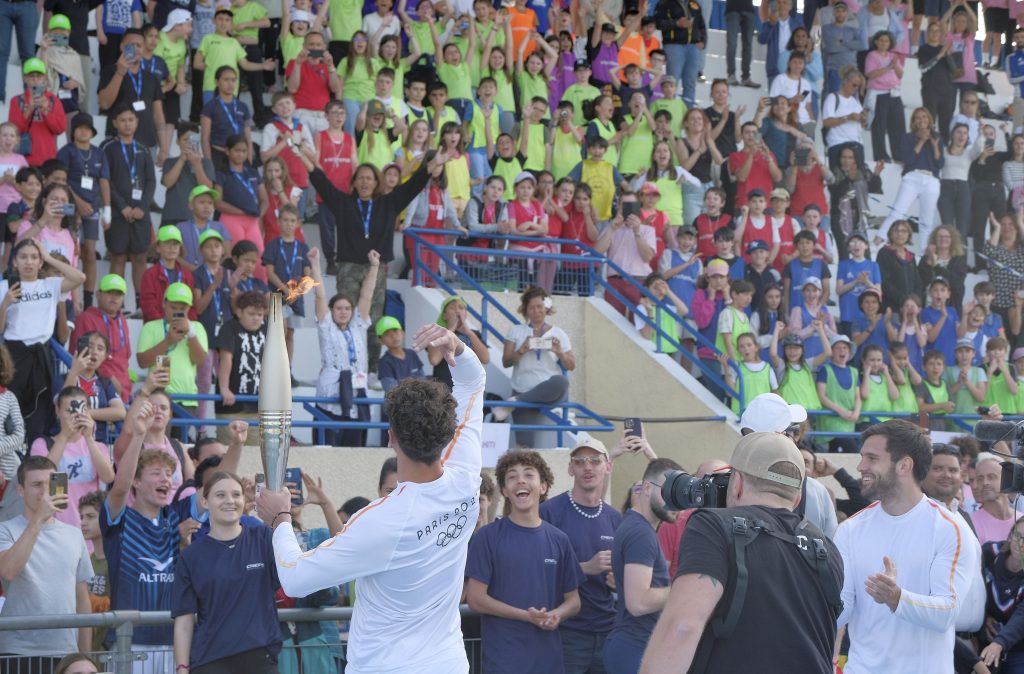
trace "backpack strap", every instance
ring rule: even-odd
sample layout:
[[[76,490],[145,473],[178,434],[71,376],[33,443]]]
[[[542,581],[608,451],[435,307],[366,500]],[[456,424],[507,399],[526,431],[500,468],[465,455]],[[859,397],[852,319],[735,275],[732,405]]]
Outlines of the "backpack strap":
[[[176,438],[169,437],[170,444],[176,455],[181,465],[184,466],[187,459],[183,446]]]

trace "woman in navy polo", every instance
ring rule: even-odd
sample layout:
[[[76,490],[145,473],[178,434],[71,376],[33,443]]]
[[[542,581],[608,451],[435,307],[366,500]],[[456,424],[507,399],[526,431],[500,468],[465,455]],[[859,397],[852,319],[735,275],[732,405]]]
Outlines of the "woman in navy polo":
[[[280,586],[276,570],[270,528],[242,526],[245,499],[239,477],[225,471],[218,471],[205,481],[201,497],[209,514],[210,533],[186,548],[179,557],[175,569],[172,615],[174,619],[174,651],[177,674],[278,674],[277,662],[282,640],[275,604],[275,593]]]

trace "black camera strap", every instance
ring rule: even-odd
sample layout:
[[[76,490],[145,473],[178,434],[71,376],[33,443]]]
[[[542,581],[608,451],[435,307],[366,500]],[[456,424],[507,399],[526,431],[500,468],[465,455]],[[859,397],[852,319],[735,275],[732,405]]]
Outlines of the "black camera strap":
[[[714,514],[726,535],[732,539],[736,571],[731,600],[725,613],[714,618],[710,625],[712,630],[706,630],[700,643],[690,673],[701,674],[706,671],[715,641],[731,637],[742,614],[749,582],[749,573],[746,562],[746,548],[762,533],[797,547],[805,563],[816,572],[819,586],[825,597],[827,603],[837,616],[842,612],[841,589],[831,571],[828,560],[828,550],[824,540],[808,531],[810,521],[803,517],[793,534],[773,531],[764,520],[755,520],[712,509],[707,509],[702,512]]]

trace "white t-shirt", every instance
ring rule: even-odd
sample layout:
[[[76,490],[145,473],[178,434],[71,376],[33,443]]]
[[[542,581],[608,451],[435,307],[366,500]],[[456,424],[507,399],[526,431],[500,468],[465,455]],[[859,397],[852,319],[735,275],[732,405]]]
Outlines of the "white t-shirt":
[[[805,78],[793,79],[788,76],[783,67],[783,72],[773,79],[769,92],[769,97],[784,96],[790,99],[803,92],[807,92],[807,96],[802,104],[798,104],[797,117],[800,124],[806,124],[813,121],[805,103],[812,98],[811,94],[812,90],[811,84]]]
[[[903,674],[953,674],[953,653],[956,620],[962,605],[959,598],[968,596],[973,577],[980,572],[980,554],[976,557],[967,550],[977,542],[962,521],[940,504],[922,495],[921,501],[908,512],[898,517],[890,516],[878,501],[839,525],[834,538],[844,562],[843,611],[837,622],[841,626],[848,624],[851,643],[845,674],[896,672]],[[896,566],[896,581],[902,590],[896,613],[868,596],[864,583],[870,575],[884,572],[884,556],[892,559]]]
[[[859,114],[863,111],[863,107],[856,97],[844,97],[838,93],[827,95],[823,103],[822,120],[827,120],[833,118],[844,118],[851,114]],[[849,142],[862,143],[862,127],[860,121],[846,121],[827,130],[826,139],[828,147],[834,147]]]
[[[511,384],[513,390],[518,393],[528,391],[554,376],[563,374],[558,358],[552,350],[538,350],[527,352],[514,366]],[[525,324],[519,324],[512,327],[506,337],[506,341],[511,341],[515,349],[519,349],[533,334],[532,328]],[[551,327],[540,336],[558,338],[562,351],[570,351],[572,347],[569,336],[559,327]]]
[[[272,122],[264,126],[262,134],[263,147],[272,148],[277,142],[282,133],[280,129]],[[315,148],[310,127],[306,124],[302,124],[300,131],[302,142],[307,144],[311,148]],[[293,152],[299,152],[299,148],[293,147]],[[299,121],[295,117],[293,121]]]
[[[21,281],[22,292],[21,300],[7,309],[6,326],[3,336],[6,341],[18,341],[28,345],[44,343],[52,337],[56,320],[57,303],[61,300],[60,291],[62,280],[61,276],[33,281]],[[3,279],[0,283],[0,302],[9,291],[9,282]]]
[[[368,370],[368,350],[366,334],[370,323],[355,309],[346,331],[339,329],[329,311],[317,325],[321,359],[321,368],[317,383],[316,396],[338,398],[340,377],[343,370],[353,370],[353,384],[359,374],[366,374]],[[340,404],[318,403],[318,406],[334,414],[343,415]],[[354,362],[351,356],[354,351],[355,357]],[[353,349],[349,349],[350,339]]]
[[[368,39],[372,39],[387,17],[391,17],[391,22],[389,26],[383,30],[380,39],[389,35],[400,35],[401,25],[401,20],[396,14],[390,14],[386,17],[382,17],[378,12],[373,12],[363,17],[362,24],[362,29],[367,35]]]
[[[289,596],[301,596],[355,579],[358,599],[353,616],[349,640],[347,673],[357,674],[402,672],[409,674],[466,674],[468,665],[460,627],[459,609],[469,542],[478,518],[481,459],[482,409],[486,375],[472,349],[466,348],[451,369],[458,425],[451,443],[442,453],[443,475],[430,483],[400,482],[393,494],[377,500],[353,515],[340,534],[303,554],[288,523],[280,523],[272,536],[281,586]]]
[[[24,568],[12,581],[2,581],[5,600],[0,616],[67,615],[76,613],[76,585],[90,581],[94,574],[85,541],[80,529],[55,520],[43,526]],[[66,628],[53,630],[0,631],[0,652],[23,655],[51,655],[58,656],[77,651],[77,629]],[[24,533],[28,525],[25,515],[20,515],[0,524],[0,551],[8,551]]]

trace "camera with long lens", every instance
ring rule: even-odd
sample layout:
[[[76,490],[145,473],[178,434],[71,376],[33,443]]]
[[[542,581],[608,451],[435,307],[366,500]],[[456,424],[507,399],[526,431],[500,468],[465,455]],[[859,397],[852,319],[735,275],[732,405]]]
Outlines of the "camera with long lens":
[[[726,508],[726,497],[731,472],[719,472],[699,478],[682,471],[671,471],[665,474],[665,481],[661,490],[662,496],[668,508],[678,511],[695,508]]]

